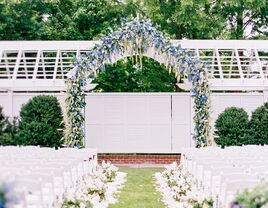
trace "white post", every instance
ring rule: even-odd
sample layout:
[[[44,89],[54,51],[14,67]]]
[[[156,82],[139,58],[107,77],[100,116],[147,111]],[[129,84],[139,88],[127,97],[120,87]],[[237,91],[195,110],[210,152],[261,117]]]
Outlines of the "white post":
[[[264,80],[264,74],[262,68],[262,64],[260,60],[259,54],[257,49],[255,49],[254,52],[255,52],[255,56],[259,66],[259,72],[262,80],[263,78]]]
[[[215,49],[217,60],[219,72],[220,78],[221,79],[225,78],[223,77],[223,73],[222,68],[221,61],[218,48]]]
[[[38,72],[38,69],[41,56],[41,52],[39,49],[37,53],[36,59],[33,75],[33,80],[35,80]]]
[[[212,58],[211,67],[211,74],[210,78],[214,78],[215,76],[214,77],[215,67],[215,59],[216,53],[215,55],[215,50],[213,50]]]
[[[234,62],[233,64],[234,60],[234,50],[232,50],[231,61],[229,69],[229,78],[231,78],[232,74],[233,66]]]
[[[244,79],[242,68],[242,67],[239,55],[238,49],[236,47],[235,52],[235,53],[237,61],[238,67],[240,78],[240,79]]]
[[[56,59],[54,69],[53,76],[53,80],[55,80],[57,75],[58,66],[60,55],[60,50],[57,50]]]
[[[19,50],[17,57],[17,58],[14,70],[13,75],[13,79],[14,81],[17,77],[18,70],[20,63],[22,54],[22,50]]]

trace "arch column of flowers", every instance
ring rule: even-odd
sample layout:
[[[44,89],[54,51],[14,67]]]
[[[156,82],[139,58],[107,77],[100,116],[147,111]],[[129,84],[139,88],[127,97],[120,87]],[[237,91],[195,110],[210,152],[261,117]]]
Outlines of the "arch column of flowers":
[[[165,65],[169,70],[173,70],[178,77],[187,78],[192,84],[191,94],[194,100],[194,109],[195,113],[194,117],[195,129],[194,138],[196,147],[202,147],[210,145],[210,124],[209,120],[210,114],[210,101],[209,103],[210,92],[208,82],[208,73],[204,64],[196,58],[193,53],[179,47],[172,45],[169,39],[165,37],[163,33],[159,31],[155,28],[150,20],[135,18],[130,21],[124,20],[120,28],[103,37],[101,43],[90,50],[85,54],[75,58],[73,65],[73,69],[69,72],[67,80],[67,90],[66,88],[67,97],[66,101],[67,107],[68,127],[65,138],[67,146],[80,147],[84,146],[83,142],[84,136],[84,120],[83,110],[85,106],[85,96],[84,87],[86,86],[87,80],[95,77],[99,71],[105,70],[105,64],[110,64],[127,56],[131,56],[134,62],[142,68],[142,55],[147,53],[149,49],[154,49],[154,56],[162,55]]]

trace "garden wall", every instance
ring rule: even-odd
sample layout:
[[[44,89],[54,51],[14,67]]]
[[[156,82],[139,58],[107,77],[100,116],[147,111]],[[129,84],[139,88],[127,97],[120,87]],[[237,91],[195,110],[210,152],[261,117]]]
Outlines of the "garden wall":
[[[192,136],[194,129],[192,118],[194,114],[192,106],[193,106],[192,100],[188,93],[103,93],[101,94],[89,94],[86,98],[87,106],[85,110],[86,116],[86,121],[85,125],[86,131],[86,147],[96,147],[100,153],[180,153],[180,148],[193,146]],[[267,93],[212,93],[212,122],[214,122],[218,114],[222,112],[226,107],[231,106],[243,107],[249,113],[268,100]],[[25,103],[32,97],[41,93],[0,93],[0,106],[2,106],[6,115],[11,117],[18,116],[21,106]],[[63,93],[49,93],[57,96],[63,107],[65,97]]]

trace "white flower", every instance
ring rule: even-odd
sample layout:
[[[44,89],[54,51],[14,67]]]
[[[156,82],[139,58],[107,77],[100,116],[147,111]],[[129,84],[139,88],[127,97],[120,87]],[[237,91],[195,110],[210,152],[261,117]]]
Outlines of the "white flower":
[[[102,162],[102,164],[95,167],[93,172],[88,174],[88,177],[80,182],[77,186],[67,192],[65,196],[65,201],[79,202],[79,208],[83,208],[87,207],[90,202],[94,208],[107,208],[109,204],[115,203],[117,199],[115,195],[118,191],[122,187],[126,180],[126,174],[124,173],[118,172],[118,168],[110,163]]]
[[[44,22],[48,21],[48,20],[50,16],[49,14],[45,13],[46,14],[42,14],[42,19]]]
[[[192,208],[197,206],[205,208],[205,207],[210,208],[212,207],[207,204],[208,201],[212,201],[210,194],[198,188],[197,184],[192,175],[176,163],[172,163],[171,165],[165,167],[165,170],[161,173],[155,173],[156,185],[158,190],[163,196],[163,200],[165,204],[166,204],[168,208],[175,208],[179,207],[184,208]]]

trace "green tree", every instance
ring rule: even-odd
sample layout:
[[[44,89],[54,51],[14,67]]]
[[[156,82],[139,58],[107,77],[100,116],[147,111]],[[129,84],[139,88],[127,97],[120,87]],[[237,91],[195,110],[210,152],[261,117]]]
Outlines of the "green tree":
[[[218,38],[225,39],[246,39],[245,32],[251,32],[251,36],[257,36],[253,38],[263,37],[263,38],[267,37],[267,32],[262,29],[268,26],[268,0],[213,0],[215,1],[207,0],[155,0],[137,1],[133,0],[136,4],[140,4],[140,8],[144,8],[140,13],[144,14],[161,26],[161,29],[165,31],[174,38],[180,39],[184,38],[193,39],[214,39]]]
[[[267,32],[262,29],[268,26],[268,0],[167,0],[127,0],[123,1],[115,0],[31,0],[0,0],[0,39],[5,40],[91,40],[101,34],[106,32],[111,26],[120,24],[121,17],[135,16],[138,14],[149,17],[156,23],[161,26],[161,29],[167,33],[173,38],[182,39],[182,38],[197,39],[210,39],[223,38],[240,39],[249,38],[244,36],[249,27],[253,27],[251,31],[255,38],[263,38],[267,37]]]
[[[91,40],[95,37],[101,34],[106,32],[111,26],[119,24],[120,20],[123,16],[123,7],[124,5],[115,0],[97,0],[99,1],[91,0],[60,0],[58,5],[53,7],[46,13],[49,15],[48,19],[44,23],[44,27],[41,29],[44,30],[42,39],[72,40]]]
[[[114,66],[110,65],[106,66],[106,70],[100,73],[96,79],[92,82],[98,84],[94,91],[112,92],[174,92],[176,88],[176,79],[174,73],[169,73],[167,69],[162,65],[155,61],[151,59],[144,57],[142,63],[142,69],[133,64],[131,59],[126,60],[117,62]]]
[[[5,21],[1,21],[0,32],[0,40],[17,40],[30,39],[28,40],[36,39],[35,35],[39,27],[38,18],[41,19],[41,18],[36,11],[36,9],[38,6],[38,0],[30,0],[32,1],[26,0],[16,1],[12,0],[8,1],[0,0],[1,18]]]
[[[223,20],[227,21],[228,33],[228,38],[235,39],[245,39],[245,33],[248,29],[251,35],[255,36],[253,35],[262,36],[267,33],[261,29],[268,26],[268,0],[215,0],[215,3],[211,10],[216,14],[220,15]],[[251,32],[249,26],[252,26]]]
[[[211,1],[207,0],[171,0],[167,1],[163,0],[146,0],[144,2],[146,13],[153,21],[160,25],[162,30],[163,30],[169,34],[174,38],[180,39],[184,38],[195,39],[208,39],[215,38],[220,36],[224,27],[224,23],[217,13],[215,15],[211,9]]]
[[[121,18],[125,16],[124,10],[127,5],[115,0],[45,0],[47,1],[41,0],[7,0],[9,1],[0,0],[0,18],[1,22],[0,27],[0,40],[40,40],[38,39],[46,40],[91,40],[95,37],[107,31],[111,26],[119,24]]]

